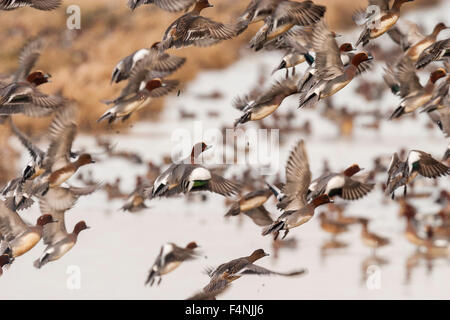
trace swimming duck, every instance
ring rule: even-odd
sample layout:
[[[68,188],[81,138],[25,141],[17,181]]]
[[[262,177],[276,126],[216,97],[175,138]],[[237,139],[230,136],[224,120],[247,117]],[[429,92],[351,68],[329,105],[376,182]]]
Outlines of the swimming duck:
[[[168,94],[178,86],[179,82],[176,80],[164,80],[160,78],[154,78],[154,74],[147,68],[151,65],[151,57],[149,56],[137,62],[135,67],[132,69],[128,84],[121,92],[119,97],[110,101],[103,101],[107,104],[113,104],[113,106],[104,113],[97,121],[98,122],[107,119],[109,124],[113,123],[117,118],[121,118],[122,122],[127,120],[134,112],[141,109],[150,103],[152,99],[161,97]]]
[[[10,257],[11,261],[29,251],[40,241],[42,234],[43,226],[47,224],[56,222],[51,215],[42,215],[38,218],[35,226],[28,226],[20,217],[16,212],[7,208],[3,201],[0,201],[0,233],[7,246],[2,248],[3,250],[0,254],[6,254]]]
[[[377,38],[382,35],[394,26],[399,18],[400,14],[400,8],[403,3],[415,1],[413,0],[395,0],[391,8],[389,10],[389,0],[368,0],[369,4],[368,9],[372,6],[377,6],[380,12],[373,12],[365,13],[368,11],[358,14],[353,17],[355,22],[359,25],[365,24],[364,29],[357,41],[355,45],[357,47],[361,42],[365,47],[369,41],[369,40]]]
[[[368,230],[368,226],[369,220],[365,218],[361,218],[360,220],[362,227],[361,235],[363,242],[366,246],[371,247],[373,250],[373,255],[375,255],[376,249],[387,245],[391,242],[388,238],[382,237]]]
[[[173,243],[167,243],[161,247],[160,252],[155,261],[152,267],[149,272],[148,276],[146,280],[145,285],[149,284],[151,287],[154,283],[156,278],[159,278],[158,282],[158,286],[162,280],[162,276],[173,271],[175,269],[180,266],[181,263],[185,261],[192,260],[198,257],[197,253],[195,250],[198,246],[195,242],[191,242],[184,248],[180,247]]]
[[[116,66],[112,74],[111,83],[113,82],[118,83],[129,78],[132,70],[135,66],[137,62],[149,56],[149,64],[145,67],[149,70],[153,71],[159,77],[165,77],[176,71],[178,69],[186,62],[186,58],[170,55],[166,53],[160,52],[158,48],[161,43],[157,42],[150,47],[138,50],[121,60]]]
[[[3,266],[8,265],[10,263],[10,259],[8,255],[6,254],[4,254],[0,256],[0,276],[2,276],[3,272]]]
[[[73,206],[79,196],[90,194],[99,188],[97,184],[86,188],[52,188],[45,196],[40,199],[39,203],[41,212],[52,216],[58,222],[47,225],[43,227],[43,241],[46,246],[43,253],[38,259],[34,261],[34,266],[39,269],[47,263],[58,260],[74,247],[77,241],[80,232],[89,228],[84,221],[79,221],[75,226],[72,233],[67,232],[65,224],[65,212]]]
[[[428,153],[418,150],[410,150],[405,161],[401,161],[397,153],[393,154],[388,170],[387,187],[386,191],[394,196],[394,191],[401,186],[404,186],[404,192],[406,195],[407,184],[411,183],[418,174],[427,178],[436,178],[441,176],[450,175],[450,168],[435,159]]]
[[[375,185],[374,183],[365,183],[352,178],[354,175],[362,170],[356,163],[340,173],[326,173],[320,177],[312,181],[308,189],[308,194],[307,199],[309,200],[313,199],[322,194],[327,194],[329,197],[338,196],[346,200],[356,200],[361,198],[368,194],[373,189]]]
[[[264,19],[264,24],[256,34],[250,41],[250,47],[257,51],[263,48],[264,44],[274,39],[288,31],[295,26],[309,26],[319,21],[324,15],[327,7],[315,4],[311,1],[295,2],[286,0],[279,3],[273,12]]]
[[[263,267],[255,265],[254,262],[264,257],[269,255],[262,249],[256,249],[252,254],[248,256],[235,259],[228,262],[220,265],[216,268],[207,268],[206,271],[211,279],[214,280],[219,278],[226,274],[226,280],[229,282],[239,279],[242,275],[272,275],[291,276],[295,276],[300,275],[306,273],[306,269],[301,269],[291,272],[284,273],[272,271]]]
[[[311,175],[308,158],[303,140],[300,140],[294,149],[290,153],[286,166],[286,183],[282,189],[282,193],[274,186],[269,186],[279,201],[278,207],[283,209],[284,211],[273,224],[263,229],[262,235],[274,234],[274,239],[277,239],[280,230],[284,230],[283,240],[291,228],[297,227],[311,220],[314,215],[315,208],[327,203],[334,202],[326,195],[321,195],[307,203],[307,194],[308,188],[311,182]]]
[[[142,5],[150,4],[154,4],[155,5],[161,9],[171,12],[177,12],[182,11],[187,9],[197,1],[195,0],[128,0],[128,7],[133,11],[138,7]]]
[[[343,233],[347,232],[349,230],[347,225],[338,222],[328,218],[325,212],[321,212],[319,215],[320,221],[320,225],[321,229],[328,233],[330,233],[332,237],[331,241],[335,242],[336,240],[336,236]]]
[[[418,58],[416,64],[416,68],[420,69],[424,67],[433,61],[448,61],[450,54],[450,38],[438,41],[428,47],[424,49]]]
[[[263,226],[270,225],[273,221],[268,211],[265,209],[264,204],[273,194],[270,189],[264,189],[260,190],[257,190],[246,194],[233,204],[224,217],[235,216],[241,213],[245,214],[253,220],[253,222],[259,226]]]
[[[172,47],[179,48],[193,45],[196,46],[210,46],[219,42],[219,41],[233,38],[236,34],[238,29],[237,25],[219,23],[200,15],[201,11],[206,8],[213,7],[207,0],[198,0],[193,9],[176,20],[169,26],[165,32],[163,39],[159,48],[162,52]]]
[[[284,79],[276,82],[265,92],[256,94],[252,94],[242,97],[237,97],[233,102],[234,107],[244,112],[242,116],[235,121],[234,128],[236,128],[239,124],[243,124],[249,121],[255,121],[260,120],[268,116],[277,110],[286,97],[297,93],[297,79],[293,78],[291,79]]]
[[[4,0],[0,1],[0,10],[12,10],[28,6],[39,10],[48,11],[53,10],[57,8],[61,5],[62,1],[63,0]]]
[[[353,50],[352,46],[345,44],[339,47],[335,39],[335,35],[330,31],[325,23],[323,22],[317,24],[313,32],[313,47],[316,53],[315,68],[313,75],[315,79],[314,84],[305,87],[305,83],[309,80],[302,80],[299,88],[305,93],[301,95],[299,107],[308,106],[313,106],[320,100],[330,96],[342,89],[353,80],[353,78],[366,71],[370,68],[371,64],[372,56],[364,52],[353,55],[350,62],[346,67],[341,58],[342,51]]]
[[[446,76],[446,72],[443,68],[439,68],[431,73],[428,81],[425,87],[421,85],[412,63],[403,60],[398,66],[395,73],[390,69],[385,69],[388,75],[383,78],[394,93],[397,89],[399,96],[403,99],[399,107],[396,108],[389,118],[390,119],[398,118],[405,114],[413,112],[420,107],[425,105],[432,97],[433,91],[435,87],[435,83],[440,79]]]

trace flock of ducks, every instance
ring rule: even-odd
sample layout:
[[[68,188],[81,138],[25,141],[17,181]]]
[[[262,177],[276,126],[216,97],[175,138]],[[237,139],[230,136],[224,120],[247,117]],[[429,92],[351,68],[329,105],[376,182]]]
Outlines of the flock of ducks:
[[[180,81],[167,78],[186,63],[186,58],[166,53],[167,49],[194,46],[206,47],[239,36],[251,24],[262,21],[263,25],[250,41],[252,50],[283,50],[287,52],[273,72],[285,69],[286,75],[267,90],[258,89],[235,99],[232,103],[243,115],[234,122],[234,127],[271,116],[288,96],[299,95],[298,108],[312,108],[321,100],[327,100],[372,67],[375,57],[366,49],[370,41],[386,33],[398,44],[402,54],[385,68],[384,80],[393,93],[402,99],[389,119],[399,118],[418,109],[427,114],[445,135],[449,135],[449,73],[450,39],[436,41],[439,33],[448,27],[443,23],[438,23],[430,35],[422,36],[415,24],[409,22],[407,34],[396,26],[402,5],[413,0],[395,0],[391,7],[388,0],[369,0],[369,5],[376,5],[381,9],[376,13],[356,12],[354,22],[365,27],[355,44],[338,42],[339,35],[329,29],[324,19],[326,8],[311,1],[252,0],[244,12],[231,23],[225,24],[202,16],[202,11],[213,6],[208,0],[129,0],[128,5],[132,11],[143,5],[153,5],[170,12],[187,11],[168,27],[161,40],[122,59],[113,69],[111,83],[128,82],[117,98],[103,102],[112,106],[97,120],[111,123],[117,120],[126,121],[136,111],[146,106],[154,99],[164,96],[177,89]],[[410,150],[403,159],[395,152],[388,167],[380,169],[371,176],[356,175],[363,169],[354,163],[341,172],[328,171],[313,180],[304,139],[293,146],[287,161],[285,171],[286,182],[275,181],[259,187],[246,185],[223,177],[222,173],[198,163],[199,158],[211,147],[202,142],[193,145],[191,154],[162,170],[150,163],[147,178],[138,177],[136,187],[123,207],[127,211],[136,212],[146,209],[145,200],[209,191],[227,197],[240,195],[232,202],[226,216],[246,215],[262,228],[262,236],[272,235],[278,248],[291,230],[309,222],[316,214],[317,208],[328,205],[329,212],[319,212],[321,229],[332,235],[331,248],[340,247],[337,236],[348,231],[350,225],[359,224],[364,244],[375,250],[391,243],[388,239],[369,231],[369,219],[344,216],[333,199],[340,198],[345,201],[360,200],[374,190],[373,175],[387,171],[385,192],[393,198],[396,190],[402,186],[404,196],[400,198],[401,216],[407,220],[406,237],[412,244],[426,248],[425,256],[448,254],[448,244],[437,244],[437,240],[450,239],[449,196],[443,197],[438,227],[417,220],[416,211],[406,200],[407,188],[417,176],[434,179],[450,175],[448,146],[442,162],[422,150]],[[74,187],[68,182],[81,167],[95,163],[93,155],[72,149],[78,126],[78,110],[75,102],[60,96],[45,94],[41,89],[50,79],[50,74],[33,69],[46,43],[43,38],[29,40],[21,51],[17,70],[11,75],[0,74],[0,123],[9,127],[30,155],[31,159],[21,175],[9,182],[3,189],[0,204],[0,267],[10,266],[16,258],[28,252],[42,239],[47,247],[33,265],[37,268],[59,259],[74,246],[81,231],[89,228],[85,221],[78,222],[71,233],[66,230],[65,216],[80,197],[89,195],[103,187],[96,181],[86,181],[85,187]],[[213,299],[227,289],[233,281],[247,275],[268,275],[297,276],[307,273],[305,268],[286,273],[272,271],[256,265],[256,261],[268,255],[262,248],[248,255],[206,270],[211,281],[190,299]],[[184,262],[199,257],[198,245],[193,241],[182,248],[171,242],[163,245],[145,283],[152,285]],[[44,151],[14,125],[13,118],[16,113],[32,117],[54,116],[48,131],[49,146]],[[52,10],[61,5],[62,0],[0,0],[0,10],[12,10],[26,6],[41,10]],[[18,213],[32,206],[37,200],[41,213],[34,226],[25,222]],[[274,220],[264,205],[273,195],[282,214]],[[417,73],[426,67],[430,79],[424,86],[420,82]],[[309,66],[300,78],[295,73],[295,66],[306,62]],[[117,186],[108,185],[108,194],[118,193]],[[420,235],[419,226],[425,226],[426,236]],[[337,208],[338,215],[332,217],[331,212]],[[283,230],[282,240],[277,238]]]

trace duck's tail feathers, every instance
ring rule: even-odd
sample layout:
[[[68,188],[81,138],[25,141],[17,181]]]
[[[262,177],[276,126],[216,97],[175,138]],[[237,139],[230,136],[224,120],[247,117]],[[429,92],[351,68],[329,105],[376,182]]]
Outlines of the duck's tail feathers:
[[[239,118],[234,122],[234,129],[236,129],[239,124],[243,124],[249,121],[250,121],[251,116],[251,112],[246,112]]]
[[[237,202],[235,203],[234,203],[225,215],[226,217],[231,216],[235,216],[239,214],[241,212],[239,203]]]
[[[277,232],[283,229],[285,225],[285,221],[277,221],[275,222],[269,226],[263,229],[262,234],[264,236],[265,236],[272,233]]]
[[[268,187],[272,192],[276,198],[278,202],[282,200],[285,196],[279,188],[274,185],[272,185],[266,182],[266,184]]]
[[[42,257],[39,257],[41,258],[35,260],[33,264],[35,268],[39,269],[48,262],[48,254],[47,254]]]
[[[368,43],[370,38],[370,31],[366,26],[355,44],[355,47],[358,47],[359,44],[362,43],[364,48]]]
[[[389,118],[389,120],[390,120],[401,117],[405,112],[405,107],[403,106],[399,106],[391,115]]]
[[[105,112],[97,121],[97,123],[98,123],[106,119],[108,119],[108,123],[112,123],[115,119],[116,118],[115,114],[109,111]]]
[[[149,273],[145,283],[145,285],[150,285],[151,287],[154,283],[156,275],[156,272],[152,269]]]
[[[314,107],[317,103],[319,101],[319,97],[315,92],[306,97],[306,99],[301,99],[299,104],[299,108],[304,107],[308,108],[309,107]]]

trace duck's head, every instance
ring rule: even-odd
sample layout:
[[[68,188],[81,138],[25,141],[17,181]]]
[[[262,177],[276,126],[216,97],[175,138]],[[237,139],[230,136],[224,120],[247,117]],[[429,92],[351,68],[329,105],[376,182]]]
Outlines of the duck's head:
[[[43,214],[45,215],[41,215],[37,220],[37,221],[36,225],[43,227],[45,225],[49,223],[53,223],[58,221],[56,220],[54,220],[52,216],[53,215],[47,214]]]
[[[324,194],[313,199],[311,202],[314,207],[315,208],[316,208],[324,204],[331,203],[333,203],[333,201],[328,195]]]
[[[430,80],[433,84],[434,83],[440,79],[446,76],[446,70],[442,68],[438,68],[430,74]]]
[[[363,170],[363,168],[360,168],[358,164],[354,164],[343,171],[345,172],[343,172],[345,176],[350,177],[359,172]]]
[[[81,221],[79,222],[75,225],[73,233],[77,235],[82,231],[91,228],[86,225],[85,221]]]
[[[369,221],[367,218],[359,218],[358,221],[360,224],[366,227],[368,225]]]
[[[161,42],[155,42],[151,45],[151,49],[159,49]]]
[[[8,255],[6,254],[4,254],[0,256],[0,269],[5,265],[9,263],[10,261],[10,259]]]
[[[198,247],[197,243],[195,242],[190,242],[186,247],[186,249],[188,249],[192,250]]]
[[[340,45],[339,50],[341,53],[344,52],[350,52],[355,50],[355,47],[354,49],[351,43],[344,43]]]
[[[351,63],[355,66],[358,67],[360,63],[364,62],[365,61],[369,61],[373,59],[373,57],[369,54],[365,52],[361,52],[361,53],[356,54],[352,59]]]
[[[51,75],[43,72],[43,71],[38,70],[38,71],[31,72],[27,77],[27,81],[30,83],[35,84],[33,85],[38,86],[49,82],[49,78],[51,78]]]
[[[433,33],[436,37],[442,30],[448,29],[450,28],[446,26],[445,23],[442,22],[438,23],[434,28]]]
[[[213,7],[213,5],[208,2],[210,1],[206,0],[197,0],[197,1],[192,11],[198,13],[200,13],[203,9]]]
[[[145,88],[146,89],[151,92],[153,90],[157,88],[159,88],[163,86],[163,83],[161,78],[155,78],[150,80],[146,83]]]
[[[204,142],[199,142],[194,145],[191,152],[191,157],[197,157],[203,152],[211,148],[213,146],[209,145],[208,145]]]
[[[393,5],[392,8],[400,8],[400,7],[403,3],[415,1],[413,0],[395,0]]]
[[[252,263],[253,262],[257,260],[266,256],[269,256],[268,252],[267,254],[263,249],[256,249],[249,257],[249,261],[250,259]]]
[[[88,164],[95,163],[95,162],[90,154],[85,153],[80,155],[77,161],[80,166],[86,165]]]

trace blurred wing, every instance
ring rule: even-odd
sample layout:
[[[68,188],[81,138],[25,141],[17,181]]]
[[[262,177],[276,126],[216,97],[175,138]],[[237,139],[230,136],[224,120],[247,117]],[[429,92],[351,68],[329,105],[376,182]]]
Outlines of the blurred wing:
[[[55,222],[49,223],[43,226],[43,240],[44,244],[49,245],[54,244],[63,239],[67,237],[68,234],[65,226],[65,222],[64,211],[52,211],[40,203],[40,206],[42,214],[51,214],[54,220],[58,220]]]
[[[430,178],[436,178],[440,176],[450,175],[450,168],[445,165],[442,163],[434,159],[430,154],[422,153],[420,159],[419,174],[425,177]]]
[[[0,233],[3,237],[5,241],[9,242],[26,230],[28,227],[23,221],[17,213],[17,212],[11,210],[5,205],[4,201],[0,201]]]
[[[234,275],[270,275],[291,276],[296,276],[301,275],[306,273],[306,269],[301,269],[290,272],[282,273],[284,272],[277,272],[267,269],[263,267],[252,264],[248,264],[247,266],[237,273]]]
[[[45,45],[45,41],[39,38],[34,40],[29,41],[23,48],[19,56],[19,69],[15,73],[13,77],[13,82],[25,80],[29,73],[36,63],[39,58],[42,51]]]
[[[49,131],[50,140],[51,142],[47,152],[47,156],[44,162],[44,166],[48,171],[53,172],[67,165],[69,161],[72,144],[76,134],[77,128],[77,119],[78,111],[76,107],[72,106],[67,106],[60,109],[57,113],[50,126]]]
[[[187,9],[197,1],[195,0],[153,0],[154,4],[160,8],[167,11],[172,12],[176,12],[181,11]]]
[[[365,183],[352,179],[348,178],[342,190],[342,198],[346,200],[356,200],[361,198],[368,194],[374,187],[376,185],[372,183]]]
[[[286,178],[287,182],[283,188],[283,192],[288,198],[290,203],[297,208],[300,208],[306,205],[306,194],[311,181],[311,172],[309,166],[309,162],[304,143],[304,139],[300,141],[295,148],[290,154],[286,167]]]

